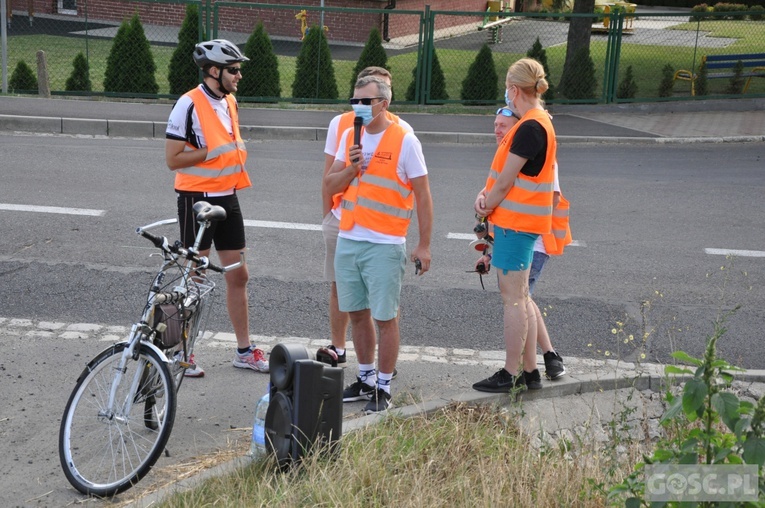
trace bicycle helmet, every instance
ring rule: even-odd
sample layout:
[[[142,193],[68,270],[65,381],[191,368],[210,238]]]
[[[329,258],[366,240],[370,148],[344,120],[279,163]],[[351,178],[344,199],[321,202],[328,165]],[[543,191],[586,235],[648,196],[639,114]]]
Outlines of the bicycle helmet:
[[[239,49],[236,45],[227,40],[221,39],[216,39],[197,44],[194,49],[193,56],[194,61],[201,69],[208,65],[213,65],[219,67],[226,66],[238,62],[250,61]]]

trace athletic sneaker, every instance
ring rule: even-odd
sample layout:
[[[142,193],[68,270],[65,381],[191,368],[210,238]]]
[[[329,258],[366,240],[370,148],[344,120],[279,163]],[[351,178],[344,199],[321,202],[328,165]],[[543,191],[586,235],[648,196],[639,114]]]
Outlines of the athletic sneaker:
[[[192,364],[184,370],[184,377],[190,377],[194,378],[198,377],[202,377],[205,375],[205,371],[195,363],[194,353],[192,354],[189,359],[187,363]],[[179,351],[174,354],[174,362],[181,362],[183,353]]]
[[[258,372],[269,373],[269,365],[268,361],[265,357],[265,354],[263,350],[255,348],[251,348],[247,353],[243,354],[236,352],[233,362],[233,366],[239,368],[251,369]]]
[[[184,370],[184,377],[189,377],[193,378],[202,377],[205,375],[205,371],[195,363],[195,356],[193,353],[189,358],[188,362],[192,365]]]
[[[556,380],[565,375],[566,371],[564,366],[562,357],[556,351],[551,351],[543,354],[545,366],[545,374],[548,379],[552,380]]]
[[[357,377],[357,381],[345,388],[343,392],[343,402],[350,402],[364,400],[370,400],[375,391],[375,387],[364,383],[358,375]]]
[[[472,385],[473,389],[484,392],[499,393],[509,393],[515,389],[522,391],[526,389],[523,376],[515,376],[511,374],[502,367],[497,372],[490,377]]]
[[[380,388],[377,388],[371,397],[369,403],[365,406],[364,411],[367,414],[371,414],[381,412],[393,408],[393,405],[391,401],[391,394]]]
[[[529,390],[536,390],[544,388],[541,381],[541,376],[538,369],[535,369],[531,372],[523,371],[523,379],[526,385]]]
[[[337,363],[340,364],[346,363],[347,359],[346,358],[346,352],[345,352],[341,355],[338,353],[336,348],[334,345],[330,345],[325,348],[331,350],[337,355]]]

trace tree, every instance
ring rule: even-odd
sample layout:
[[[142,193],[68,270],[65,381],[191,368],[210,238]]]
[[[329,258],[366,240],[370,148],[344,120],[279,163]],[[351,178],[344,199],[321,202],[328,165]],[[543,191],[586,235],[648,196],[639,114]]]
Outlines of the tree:
[[[461,92],[461,100],[470,101],[477,104],[492,104],[496,101],[498,94],[498,77],[492,52],[486,42],[481,48],[469,68],[466,78],[463,80]]]
[[[156,94],[158,90],[155,74],[156,68],[149,42],[146,37],[141,23],[137,13],[131,19],[122,22],[113,42],[107,61],[104,84],[105,91],[110,92]]]
[[[238,84],[238,96],[279,98],[281,94],[280,77],[277,58],[274,52],[272,43],[261,20],[245,44],[244,53],[250,60],[242,64],[242,78]]]
[[[313,26],[307,31],[297,58],[295,77],[292,87],[293,97],[300,98],[338,99],[338,92],[331,54],[327,40],[323,30],[317,26]]]
[[[356,78],[361,71],[367,67],[374,66],[384,68],[391,71],[387,64],[387,55],[383,46],[381,34],[377,28],[373,28],[370,32],[369,36],[355,67],[351,79],[350,96],[353,96],[355,88]]]
[[[662,79],[659,86],[658,93],[658,97],[670,97],[673,95],[674,79],[674,69],[671,64],[668,63],[663,67],[662,72]]]
[[[89,65],[82,51],[75,56],[73,63],[73,70],[65,84],[65,91],[92,91],[92,84],[89,75]]]
[[[550,74],[545,50],[541,44],[538,36],[535,42],[527,53],[527,56],[536,60],[542,65],[548,82],[548,89],[543,96],[543,100],[548,101],[554,99],[555,91]]]
[[[568,99],[594,99],[597,85],[594,65],[590,55],[589,45],[580,48],[571,60],[572,67],[574,70],[563,74],[559,88],[561,93]]]
[[[17,64],[8,82],[9,91],[14,93],[27,92],[38,93],[38,83],[34,72],[31,67],[22,60],[20,60]]]
[[[578,68],[574,59],[581,48],[587,48],[588,56],[593,18],[585,16],[571,18],[568,32],[566,54],[563,70],[559,87],[559,92],[571,99],[564,88],[563,84],[573,82],[571,75],[578,73]],[[573,14],[582,14],[587,13],[591,14],[594,12],[595,0],[574,0]]]
[[[178,35],[178,44],[172,54],[169,66],[168,78],[170,94],[181,95],[199,85],[199,69],[192,56],[195,45],[199,42],[199,13],[197,4],[187,4],[185,17]]]
[[[632,66],[630,64],[626,70],[622,80],[619,85],[617,89],[617,98],[621,98],[623,99],[630,98],[635,98],[638,88],[634,78]]]

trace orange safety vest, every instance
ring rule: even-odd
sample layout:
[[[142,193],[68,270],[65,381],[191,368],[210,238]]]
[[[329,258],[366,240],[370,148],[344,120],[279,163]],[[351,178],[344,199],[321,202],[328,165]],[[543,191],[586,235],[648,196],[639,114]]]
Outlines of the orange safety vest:
[[[233,136],[228,133],[209,102],[204,92],[198,87],[186,94],[192,99],[207,144],[208,154],[204,161],[193,166],[176,170],[175,183],[175,190],[194,192],[219,192],[250,187],[251,182],[245,168],[247,151],[240,135],[237,109],[235,100],[229,95],[225,95],[232,124]],[[191,150],[197,149],[187,142],[186,149]]]
[[[543,234],[542,237],[546,253],[550,255],[560,255],[564,252],[564,247],[572,242],[572,237],[569,220],[570,203],[561,194],[559,204],[553,209],[552,220],[552,229],[551,233]]]
[[[335,153],[339,148],[340,142],[342,134],[348,129],[353,127],[355,116],[354,111],[350,111],[341,115],[338,123],[338,127],[336,135],[336,142]],[[333,199],[332,210],[337,209],[340,205],[343,193],[338,193],[333,196],[332,201]],[[400,122],[400,118],[396,115],[387,111],[386,112],[387,118],[397,124]]]
[[[410,182],[404,184],[397,175],[398,162],[406,130],[398,124],[393,124],[387,128],[363,176],[356,176],[342,195],[342,211],[339,229],[346,232],[356,224],[379,233],[396,236],[405,237],[413,214],[414,202],[413,189]],[[353,133],[349,132],[346,146],[351,147]]]
[[[497,148],[486,185],[487,195],[503,170],[515,134],[520,125],[529,120],[537,120],[545,130],[547,137],[547,147],[545,164],[537,177],[530,177],[519,172],[507,195],[488,217],[489,221],[497,226],[523,232],[541,234],[550,233],[552,224],[552,209],[554,178],[554,167],[557,147],[554,130],[547,112],[533,108],[510,130]]]

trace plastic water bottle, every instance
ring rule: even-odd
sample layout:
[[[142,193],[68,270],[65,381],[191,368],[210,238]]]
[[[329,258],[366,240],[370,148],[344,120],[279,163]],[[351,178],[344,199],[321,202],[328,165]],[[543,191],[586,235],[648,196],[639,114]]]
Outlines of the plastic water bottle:
[[[267,411],[270,401],[270,385],[268,390],[258,402],[256,406],[253,427],[251,445],[249,455],[253,460],[259,460],[266,456],[267,452],[266,447],[265,426],[265,422]]]

